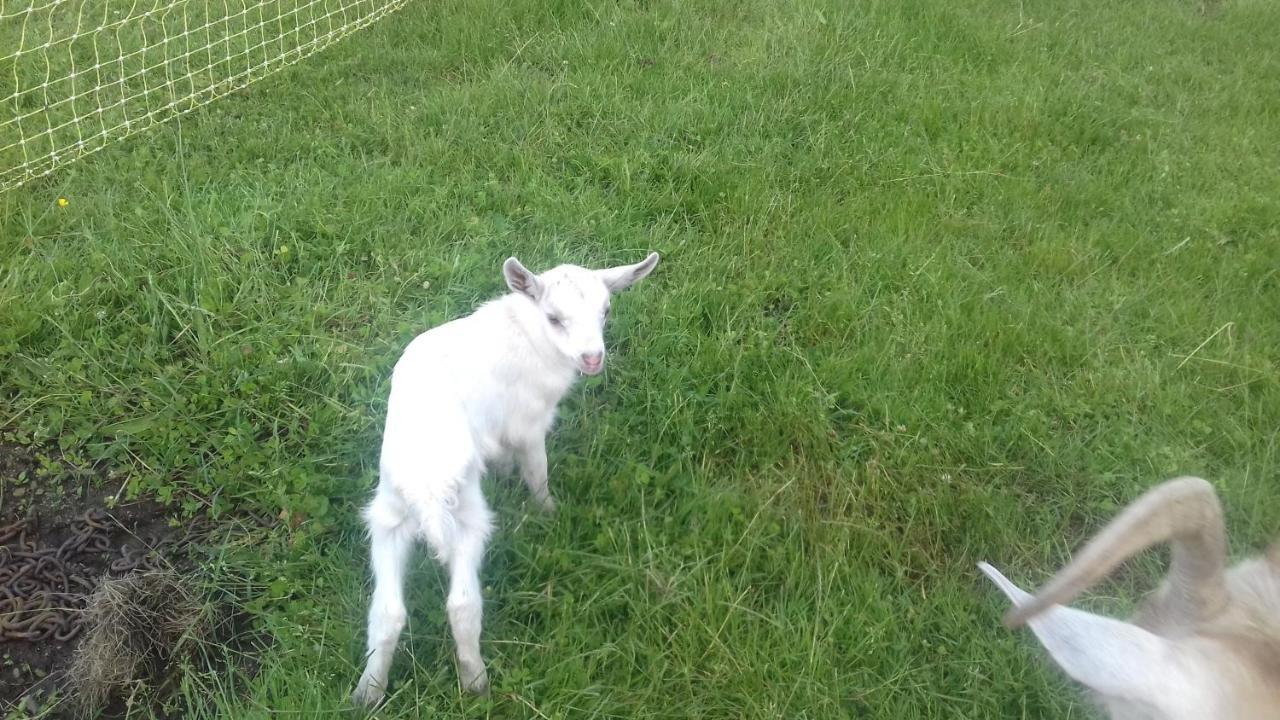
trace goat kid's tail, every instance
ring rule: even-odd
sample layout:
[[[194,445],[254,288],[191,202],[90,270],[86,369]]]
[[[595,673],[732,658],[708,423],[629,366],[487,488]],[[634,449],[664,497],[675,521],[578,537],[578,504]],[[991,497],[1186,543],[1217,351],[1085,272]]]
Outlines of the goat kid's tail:
[[[456,506],[456,496],[446,499],[434,498],[417,509],[422,534],[436,560],[443,564],[448,564],[455,541],[457,523],[451,507]]]
[[[362,513],[368,528],[392,531],[402,528],[411,531],[416,530],[416,534],[426,541],[433,555],[442,563],[448,562],[456,531],[456,522],[452,510],[457,504],[456,495],[446,498],[429,497],[405,498],[398,491],[381,485],[374,498]]]

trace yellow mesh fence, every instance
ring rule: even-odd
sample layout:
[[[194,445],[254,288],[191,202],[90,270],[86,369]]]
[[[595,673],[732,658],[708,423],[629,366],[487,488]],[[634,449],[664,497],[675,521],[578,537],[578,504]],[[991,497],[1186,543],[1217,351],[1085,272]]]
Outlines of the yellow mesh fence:
[[[0,191],[17,187],[118,140],[191,110],[302,59],[403,6],[408,0],[0,0]]]

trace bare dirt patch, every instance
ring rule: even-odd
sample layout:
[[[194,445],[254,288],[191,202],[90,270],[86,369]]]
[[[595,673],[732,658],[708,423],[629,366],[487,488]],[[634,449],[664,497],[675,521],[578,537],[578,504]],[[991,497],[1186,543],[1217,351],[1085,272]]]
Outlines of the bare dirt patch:
[[[169,510],[154,502],[119,502],[113,493],[100,487],[102,478],[91,472],[37,472],[51,463],[18,446],[0,444],[0,717],[15,710],[50,718],[73,717],[63,702],[49,712],[49,705],[66,697],[76,650],[84,638],[89,599],[105,579],[189,568],[188,547],[203,533],[189,523],[178,523]]]

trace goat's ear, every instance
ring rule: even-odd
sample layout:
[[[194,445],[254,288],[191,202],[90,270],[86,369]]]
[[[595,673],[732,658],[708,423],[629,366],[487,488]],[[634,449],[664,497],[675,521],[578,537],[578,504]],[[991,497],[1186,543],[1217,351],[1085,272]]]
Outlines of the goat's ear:
[[[523,294],[536,301],[540,299],[543,291],[543,285],[538,276],[529,270],[514,257],[510,257],[503,263],[503,272],[507,285],[512,291]]]
[[[1204,686],[1197,681],[1209,669],[1197,667],[1197,661],[1168,640],[1131,624],[1058,605],[1053,604],[1027,622],[1035,636],[1057,664],[1072,678],[1106,698],[1121,699],[1158,708],[1171,717],[1189,707],[1205,707]],[[1017,607],[1025,604],[1033,598],[1010,581],[998,570],[984,562],[978,564],[981,570]]]
[[[618,292],[624,290],[651,273],[658,263],[660,258],[657,252],[653,252],[641,262],[597,271],[597,274],[611,292]]]

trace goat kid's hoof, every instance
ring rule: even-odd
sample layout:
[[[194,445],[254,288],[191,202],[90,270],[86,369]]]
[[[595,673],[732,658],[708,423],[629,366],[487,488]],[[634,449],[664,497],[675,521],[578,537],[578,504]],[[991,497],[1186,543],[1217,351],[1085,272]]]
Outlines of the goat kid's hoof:
[[[537,503],[541,511],[546,514],[554,514],[557,509],[557,504],[553,497],[548,496],[537,501]]]
[[[488,694],[489,688],[489,682],[486,670],[482,668],[478,673],[471,676],[470,680],[464,680],[463,685],[466,691],[475,695],[484,695]]]
[[[384,698],[385,693],[383,688],[379,686],[374,682],[362,679],[357,686],[352,695],[352,701],[358,707],[372,708],[381,703]]]

